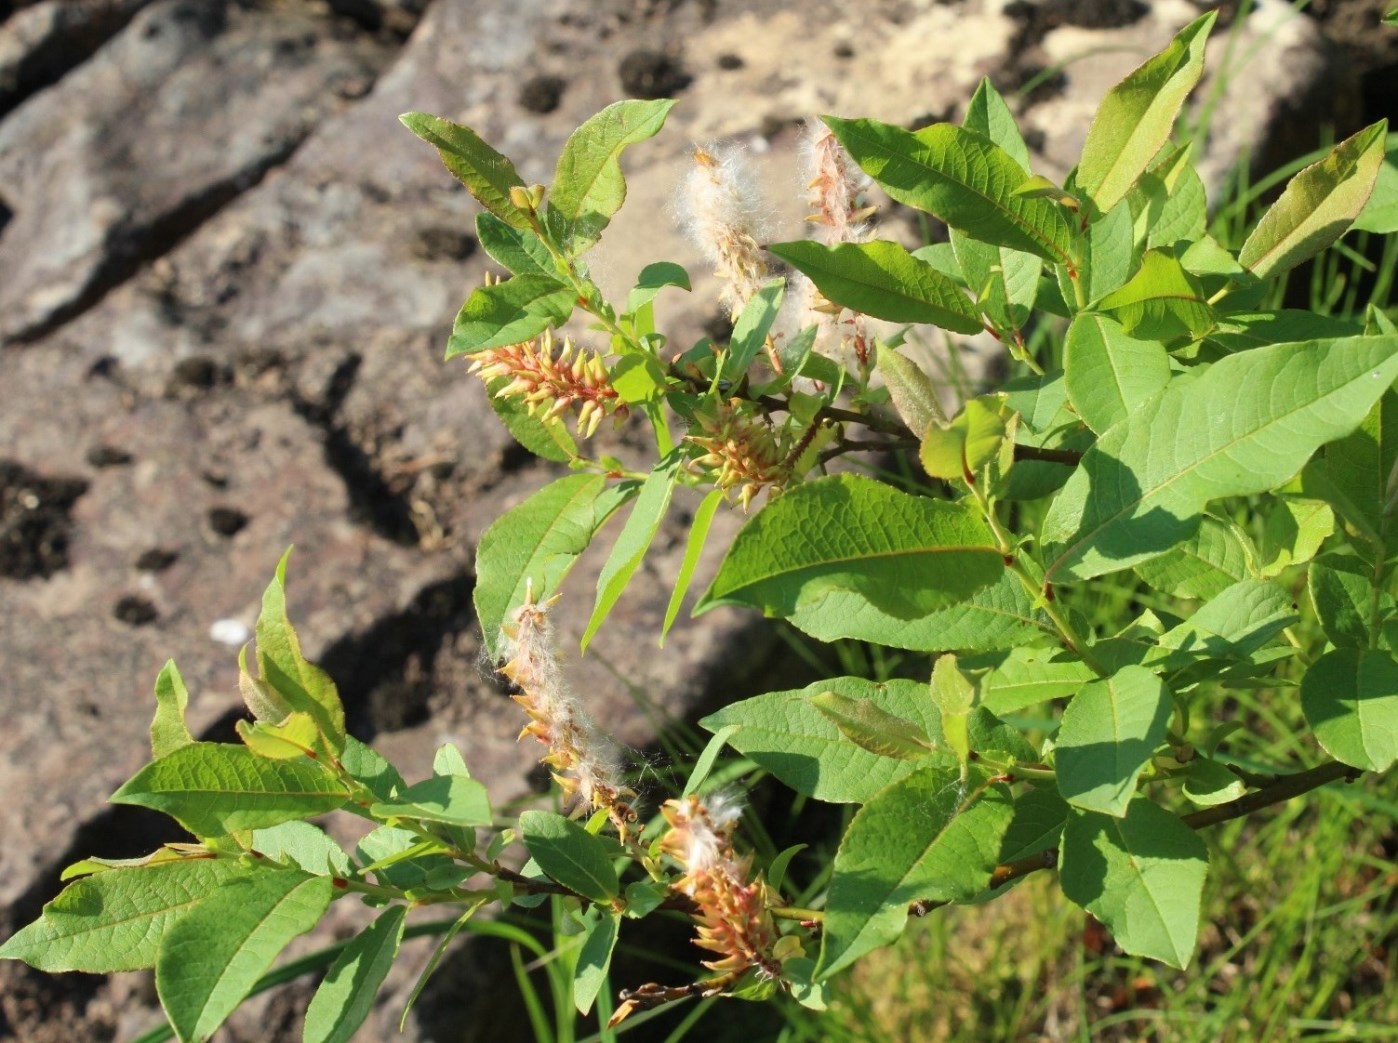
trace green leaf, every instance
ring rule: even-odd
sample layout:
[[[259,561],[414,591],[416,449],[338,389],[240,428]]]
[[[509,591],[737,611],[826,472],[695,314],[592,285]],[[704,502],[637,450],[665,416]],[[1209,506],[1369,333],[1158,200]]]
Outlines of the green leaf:
[[[1114,314],[1126,334],[1153,340],[1167,341],[1182,338],[1199,339],[1214,325],[1216,318],[1201,281],[1185,269],[1175,257],[1166,250],[1158,249],[1146,252],[1138,270],[1126,284],[1102,298],[1097,305],[1100,310]]]
[[[269,860],[291,868],[297,868],[313,874],[325,875],[332,872],[346,874],[350,871],[349,861],[341,847],[320,828],[304,820],[292,820],[270,827],[253,831],[251,847]]]
[[[245,720],[235,721],[235,730],[246,746],[258,756],[275,760],[292,760],[302,757],[315,757],[319,730],[313,718],[308,713],[296,712],[289,715],[279,724],[272,724],[262,721],[249,722]]]
[[[516,276],[525,275],[541,277],[557,282],[559,275],[556,265],[546,246],[531,228],[513,226],[489,211],[481,211],[476,218],[477,239],[489,257]]]
[[[1147,584],[1157,590],[1180,598],[1209,599],[1249,575],[1249,552],[1236,528],[1206,515],[1194,534],[1162,555],[1139,564],[1135,568],[1137,575]]]
[[[999,864],[1014,862],[1040,854],[1058,846],[1066,822],[1071,812],[1069,807],[1050,785],[1028,789],[1017,794],[1014,802],[1013,817],[1004,836],[998,860]]]
[[[998,582],[980,589],[956,605],[911,619],[890,613],[856,592],[833,590],[795,612],[787,621],[802,631],[824,642],[846,638],[917,651],[980,651],[1014,647],[1055,632],[1047,615],[1035,608],[1021,582],[1007,571]]]
[[[1165,348],[1158,341],[1137,339],[1126,334],[1118,323],[1102,314],[1081,313],[1071,323],[1064,341],[1064,381],[1068,396],[1074,408],[1093,431],[1099,434],[1131,414],[1166,386],[1170,378],[1170,360]]]
[[[1291,566],[1309,561],[1315,556],[1324,540],[1335,531],[1335,518],[1330,506],[1321,500],[1279,496],[1267,513],[1257,548],[1256,569],[1258,575],[1264,578],[1276,577]]]
[[[856,814],[837,851],[828,897],[817,977],[829,977],[873,949],[894,941],[906,925],[909,903],[920,900],[947,901],[972,898],[988,886],[1005,832],[1012,818],[1013,805],[1006,787],[988,785],[974,772],[971,781],[962,780],[956,770],[931,767],[920,770],[879,792]]]
[[[1167,145],[1137,181],[1126,198],[1133,214],[1136,241],[1149,248],[1172,247],[1177,243],[1193,244],[1205,238],[1208,216],[1205,188],[1191,161],[1191,146],[1171,147]]]
[[[777,278],[768,281],[749,299],[738,316],[731,339],[729,354],[722,371],[723,378],[734,381],[741,380],[756,357],[764,348],[768,334],[780,310],[785,292],[785,279]]]
[[[1321,496],[1371,544],[1382,545],[1386,540],[1388,519],[1385,513],[1389,477],[1398,462],[1398,395],[1390,390],[1384,393],[1354,432],[1326,446],[1322,455],[1306,468],[1302,483],[1305,494]]]
[[[1016,647],[1003,657],[980,681],[981,704],[996,715],[1012,714],[1049,701],[1071,697],[1096,676],[1088,666],[1080,660],[1054,658],[1058,654],[1056,649]]]
[[[880,683],[854,677],[839,677],[817,682],[803,689],[773,692],[730,704],[699,723],[714,734],[734,726],[739,729],[730,736],[728,744],[798,792],[831,803],[863,803],[886,786],[909,775],[914,763],[900,758],[880,755],[851,740],[812,701],[827,691],[853,702],[866,701],[891,716],[914,722],[924,736],[940,735],[940,718],[928,695],[928,685],[901,679]]]
[[[1239,253],[1238,261],[1260,279],[1270,279],[1315,255],[1343,235],[1366,206],[1385,156],[1387,120],[1380,120],[1335,146],[1325,158],[1297,173],[1255,227]]]
[[[999,579],[1005,564],[985,523],[964,505],[904,494],[881,482],[849,474],[811,481],[792,489],[748,522],[736,537],[699,609],[705,610],[719,604],[745,604],[761,608],[769,616],[825,614],[817,605],[832,593],[848,594],[889,614],[910,620],[955,603]]]
[[[1060,207],[1050,200],[1019,195],[1016,190],[1030,180],[1028,172],[1009,153],[977,133],[949,124],[936,124],[914,133],[874,120],[845,120],[826,116],[822,118],[857,163],[897,201],[935,215],[951,227],[985,243],[1028,252],[1055,263],[1071,264],[1072,232]]]
[[[376,796],[382,799],[390,799],[397,790],[403,788],[405,784],[400,774],[389,761],[366,744],[350,735],[341,756],[341,764],[351,777],[363,784]]]
[[[476,780],[457,775],[438,775],[401,790],[394,800],[375,803],[369,809],[370,813],[379,818],[399,817],[459,826],[489,826],[491,822],[491,810],[485,786]]]
[[[1085,685],[1066,707],[1055,746],[1055,764],[1059,791],[1069,805],[1122,818],[1135,793],[1138,778],[1164,736],[1171,717],[1172,701],[1168,689],[1150,670],[1130,665],[1111,677]]]
[[[1177,116],[1203,71],[1205,43],[1217,12],[1207,12],[1184,27],[1166,49],[1146,61],[1106,94],[1088,131],[1076,177],[1078,187],[1087,193],[1101,211],[1108,211],[1122,199],[1169,138]]]
[[[1356,335],[1366,332],[1360,324],[1348,319],[1295,309],[1280,309],[1228,315],[1225,322],[1209,334],[1207,340],[1231,353],[1278,343],[1343,337]]]
[[[628,295],[627,311],[632,313],[654,300],[661,290],[667,287],[676,287],[687,291],[691,291],[691,282],[687,271],[681,265],[671,262],[653,262],[645,266],[640,273],[635,286]]]
[[[1182,788],[1184,795],[1195,804],[1205,807],[1226,803],[1241,797],[1247,792],[1244,782],[1224,764],[1205,757],[1197,756],[1188,763],[1187,773]]]
[[[598,910],[586,929],[578,953],[577,966],[573,984],[573,999],[576,1010],[583,1015],[588,1014],[608,975],[612,953],[618,937],[620,916]]]
[[[475,289],[457,314],[445,358],[516,344],[531,339],[547,329],[561,325],[571,315],[575,300],[575,293],[553,277],[542,275],[517,275],[505,281]]]
[[[861,748],[879,756],[907,760],[925,759],[934,748],[926,733],[914,722],[884,710],[870,698],[853,699],[828,690],[810,697],[810,704],[834,724],[844,736]]]
[[[1200,607],[1190,618],[1159,636],[1157,643],[1161,650],[1177,650],[1185,658],[1209,658],[1245,657],[1263,645],[1286,627],[1297,621],[1296,606],[1289,591],[1274,581],[1247,579],[1231,585]],[[1167,661],[1176,660],[1181,656],[1167,656]]]
[[[1327,639],[1339,648],[1369,648],[1371,640],[1371,618],[1375,623],[1389,618],[1398,608],[1389,592],[1375,586],[1374,569],[1355,555],[1332,553],[1313,561],[1308,572],[1308,585],[1317,618]]]
[[[1196,531],[1204,504],[1220,496],[1246,495],[1271,489],[1295,474],[1319,445],[1350,432],[1398,375],[1398,337],[1389,336],[1275,345],[1224,358],[1194,380],[1173,382],[1162,393],[1101,435],[1055,500],[1043,524],[1042,536],[1049,549],[1048,580],[1085,579],[1134,565],[1166,551]]]
[[[769,245],[768,250],[808,276],[824,297],[853,311],[894,322],[931,324],[962,333],[979,333],[984,327],[977,310],[957,285],[927,262],[917,259],[898,243],[880,240],[859,243],[843,243],[828,247],[811,241],[798,241]]]
[[[881,341],[876,341],[877,368],[889,391],[894,408],[911,431],[919,434],[926,431],[933,422],[945,422],[947,418],[939,402],[935,386],[929,376],[914,362]]]
[[[304,1043],[348,1043],[372,1010],[377,993],[392,966],[402,940],[407,906],[395,905],[385,910],[373,923],[349,942],[330,967],[307,1008],[303,1036]]]
[[[626,186],[619,162],[620,155],[628,146],[648,139],[658,133],[675,102],[671,100],[626,100],[611,104],[577,128],[568,139],[559,158],[549,196],[549,206],[565,217],[571,226],[570,253],[577,254],[593,244],[625,200]]]
[[[1043,261],[1035,255],[1005,247],[982,243],[952,229],[950,239],[967,282],[973,291],[976,303],[1002,335],[1019,330],[1027,324],[1037,293]]]
[[[429,887],[431,879],[458,864],[447,855],[427,852],[440,847],[435,841],[425,842],[413,831],[392,826],[381,826],[362,837],[356,848],[356,854],[366,870],[372,871],[380,883],[407,891]]]
[[[156,984],[162,1005],[182,1041],[206,1040],[248,994],[279,953],[293,939],[314,927],[328,906],[334,890],[330,878],[288,870],[262,872],[226,882],[171,927],[162,939],[156,966]]]
[[[1356,230],[1384,234],[1398,233],[1398,158],[1391,152],[1378,171],[1372,192],[1363,210],[1350,227]]]
[[[150,728],[152,758],[157,760],[183,746],[193,743],[195,739],[189,731],[185,716],[188,703],[188,692],[184,681],[172,658],[164,664],[155,684],[156,712]]]
[[[1301,683],[1301,705],[1306,718],[1321,746],[1335,759],[1362,770],[1384,772],[1398,759],[1398,664],[1388,652],[1367,649],[1341,648],[1327,653],[1309,667]]]
[[[623,501],[618,495],[609,495],[603,475],[577,474],[558,479],[499,517],[482,535],[476,558],[476,584],[472,595],[487,649],[492,656],[498,655],[500,629],[508,612],[524,602],[530,583],[536,602],[552,596],[606,519]]]
[[[343,749],[346,738],[343,707],[334,683],[324,671],[303,657],[297,635],[287,615],[285,576],[290,553],[289,548],[279,562],[274,579],[264,592],[261,611],[255,627],[257,658],[263,681],[275,688],[294,711],[308,714],[314,721],[329,751],[336,755]]]
[[[1028,169],[1030,162],[1029,150],[1018,128],[1009,106],[988,78],[982,78],[968,103],[963,122],[965,128],[980,134],[1000,147],[1021,167]]]
[[[1013,437],[1008,428],[1014,417],[1001,395],[979,397],[968,400],[959,414],[949,424],[933,423],[923,434],[918,458],[930,476],[947,480],[974,481],[990,465],[1011,449]]]
[[[930,685],[930,695],[941,716],[941,735],[945,744],[962,764],[968,762],[971,750],[968,718],[976,703],[976,689],[966,678],[958,666],[955,655],[947,653],[938,657],[934,663]]]
[[[148,807],[173,817],[198,837],[221,836],[238,830],[264,828],[290,819],[311,817],[338,808],[350,797],[342,782],[321,766],[312,762],[268,761],[241,746],[200,742],[183,747],[144,767],[113,794],[110,802]]]
[[[521,229],[530,227],[529,216],[510,201],[510,189],[524,184],[510,160],[494,150],[470,129],[440,118],[421,113],[409,113],[399,117],[401,122],[416,135],[436,147],[447,169],[462,182],[476,199],[488,210],[510,225]]]
[[[1202,839],[1178,818],[1143,796],[1133,800],[1124,819],[1091,812],[1074,813],[1067,822],[1060,854],[1060,879],[1064,895],[1104,922],[1127,953],[1157,959],[1180,969],[1189,965],[1196,944],[1202,887],[1207,869],[1207,850]]]
[[[695,512],[689,526],[689,532],[684,557],[665,613],[660,640],[661,645],[676,619],[702,554],[713,519],[720,504],[725,501],[723,490],[715,488],[706,495]]]
[[[542,458],[556,462],[567,462],[578,457],[577,443],[567,429],[562,417],[556,416],[545,420],[530,413],[528,407],[517,397],[500,397],[499,392],[513,382],[510,376],[500,376],[489,381],[486,388],[489,404],[513,438],[528,451]]]
[[[682,456],[678,451],[670,454],[658,464],[642,485],[631,512],[599,576],[595,604],[581,640],[581,648],[584,652],[640,565],[668,510]]]
[[[1087,301],[1098,301],[1124,285],[1135,269],[1138,258],[1131,212],[1128,201],[1122,200],[1104,214],[1097,216],[1088,227],[1087,242],[1081,270]]]
[[[559,884],[596,903],[609,905],[621,890],[608,848],[602,840],[566,817],[550,811],[529,810],[519,816],[519,834],[530,854],[545,874]]]
[[[0,944],[0,958],[21,960],[33,967],[53,973],[75,971],[102,973],[154,967],[159,944],[169,927],[206,898],[219,884],[249,871],[231,858],[189,858],[107,870],[71,883],[44,908],[42,916]]]

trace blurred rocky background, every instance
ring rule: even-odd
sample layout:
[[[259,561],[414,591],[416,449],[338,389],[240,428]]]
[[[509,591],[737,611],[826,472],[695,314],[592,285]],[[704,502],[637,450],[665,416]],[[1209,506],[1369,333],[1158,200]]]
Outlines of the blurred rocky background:
[[[146,759],[152,683],[165,658],[175,656],[191,688],[191,727],[204,738],[228,738],[239,714],[235,662],[279,553],[294,542],[290,601],[307,649],[340,683],[353,733],[376,744],[411,778],[427,774],[435,745],[452,739],[501,801],[528,790],[533,752],[514,748],[520,720],[483,663],[471,603],[473,546],[490,521],[557,473],[510,443],[462,362],[440,360],[453,315],[487,267],[473,235],[474,202],[395,117],[419,109],[468,124],[515,160],[526,181],[548,181],[559,146],[579,122],[618,97],[679,97],[663,134],[626,154],[631,199],[595,257],[599,279],[620,294],[645,262],[671,258],[705,274],[668,215],[693,142],[738,141],[758,163],[783,237],[801,235],[800,122],[820,111],[914,124],[958,118],[982,75],[1011,97],[1044,173],[1060,177],[1079,147],[1099,95],[1207,5],[1203,0],[805,0],[0,0],[0,851],[0,939],[33,918],[58,889],[58,870],[83,855],[134,856],[180,834],[168,821],[103,802]],[[1384,0],[1224,2],[1201,97],[1212,112],[1206,167],[1215,193],[1239,161],[1264,170],[1393,111],[1398,98],[1398,34],[1378,26]],[[681,717],[782,680],[781,647],[758,620],[718,612],[678,627],[661,655],[652,644],[684,542],[684,503],[574,677],[605,727],[639,750],[654,743],[656,713]],[[149,975],[49,976],[0,962],[0,1038],[39,1042],[129,1040],[158,1021]],[[504,1023],[512,986],[494,962],[467,948],[450,959],[409,1020],[407,1040],[524,1039]],[[303,981],[250,1003],[217,1037],[222,1041],[299,1039],[299,1016],[315,984]],[[662,297],[663,319],[681,344],[720,317],[710,282],[697,277],[695,294]],[[400,1005],[431,947],[411,942],[362,1040],[394,1039]],[[560,615],[575,638],[590,606],[595,559],[579,567]],[[888,207],[884,234],[927,234]]]

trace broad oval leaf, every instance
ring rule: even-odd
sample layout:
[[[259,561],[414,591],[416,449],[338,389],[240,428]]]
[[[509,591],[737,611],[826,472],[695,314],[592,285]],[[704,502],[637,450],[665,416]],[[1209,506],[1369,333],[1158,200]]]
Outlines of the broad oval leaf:
[[[602,840],[565,816],[550,811],[530,810],[521,814],[518,821],[520,837],[536,863],[555,882],[596,903],[610,904],[620,891],[619,881],[608,849]]]
[[[913,762],[897,757],[880,755],[852,740],[813,701],[823,693],[835,693],[849,701],[866,701],[887,714],[913,722],[925,736],[941,735],[940,717],[924,683],[898,679],[881,683],[853,677],[838,677],[814,683],[804,689],[773,692],[730,704],[699,723],[715,734],[730,727],[738,729],[728,738],[728,744],[798,792],[831,803],[860,803],[914,770]]]
[[[387,909],[368,927],[352,939],[335,959],[316,991],[306,1011],[303,1043],[348,1043],[372,1010],[378,990],[392,966],[402,939],[407,906],[395,905]]]
[[[38,969],[50,972],[78,971],[100,973],[154,967],[160,942],[167,929],[227,880],[249,871],[232,858],[191,858],[113,869],[72,882],[44,908],[42,916],[13,935],[0,946],[0,958],[18,959]]]
[[[1004,572],[1004,562],[985,523],[964,505],[904,494],[881,482],[859,476],[843,475],[811,481],[786,493],[747,523],[736,537],[699,609],[722,604],[745,604],[761,608],[766,615],[785,617],[808,613],[813,604],[835,590],[903,619],[913,619],[958,602],[997,580]]]
[[[625,200],[626,184],[620,168],[619,156],[627,146],[652,138],[662,127],[674,100],[632,100],[614,102],[586,121],[570,135],[559,158],[549,196],[549,206],[568,220],[571,233],[569,251],[575,255],[593,244]]]
[[[1213,517],[1205,516],[1196,532],[1186,540],[1160,556],[1135,566],[1136,573],[1148,586],[1179,598],[1208,599],[1249,575],[1249,551],[1237,529]]]
[[[1173,708],[1168,688],[1150,670],[1130,665],[1110,677],[1084,685],[1065,709],[1055,748],[1055,765],[1059,792],[1069,805],[1122,818],[1136,791],[1137,779],[1165,734]]]
[[[1163,345],[1154,340],[1142,340],[1129,336],[1116,321],[1102,315],[1083,312],[1075,318],[1069,328],[1064,343],[1064,381],[1069,399],[1079,414],[1092,430],[1099,434],[1126,417],[1166,386],[1170,378],[1170,359]]]
[[[1198,934],[1202,887],[1207,870],[1207,850],[1203,840],[1180,819],[1145,797],[1135,798],[1123,819],[1092,812],[1078,812],[1069,817],[1060,851],[1060,878],[1063,894],[1107,925],[1122,948],[1130,953],[1159,960],[1178,968],[1185,968],[1192,958]]]
[[[456,826],[489,826],[491,822],[491,811],[486,787],[478,781],[458,775],[436,775],[431,778],[402,789],[393,800],[372,804],[370,813],[381,819],[396,817],[443,823]]]
[[[488,256],[514,275],[533,275],[558,281],[557,267],[547,248],[531,228],[521,228],[510,224],[487,210],[479,213],[476,218],[477,239]]]
[[[1303,475],[1302,486],[1306,494],[1322,497],[1371,544],[1380,545],[1386,542],[1388,520],[1385,512],[1389,477],[1398,461],[1398,393],[1385,392],[1354,432],[1326,446],[1322,454],[1307,467]]]
[[[517,228],[530,227],[529,216],[510,201],[510,189],[524,184],[511,161],[488,145],[472,130],[436,116],[414,112],[400,116],[400,121],[416,135],[436,147],[446,168],[463,183],[478,202],[505,222]]]
[[[1200,280],[1190,272],[1167,250],[1157,249],[1145,253],[1140,267],[1128,282],[1105,296],[1098,302],[1098,308],[1115,316],[1127,334],[1163,341],[1200,338],[1212,328],[1217,319]]]
[[[531,583],[535,600],[542,601],[553,594],[603,523],[631,491],[608,490],[604,476],[593,474],[568,475],[546,486],[502,515],[482,535],[476,557],[476,584],[472,595],[489,654],[497,655],[500,628],[508,611],[523,603]]]
[[[1368,648],[1371,640],[1371,631],[1395,612],[1394,598],[1385,590],[1375,588],[1375,569],[1355,555],[1332,553],[1316,559],[1308,569],[1308,587],[1318,621],[1328,640],[1339,648]]]
[[[1382,119],[1335,146],[1327,156],[1296,174],[1287,185],[1280,198],[1269,208],[1240,250],[1238,261],[1263,280],[1279,274],[1315,255],[1340,237],[1365,208],[1385,157],[1387,121]]]
[[[824,297],[851,310],[893,322],[930,324],[965,334],[980,333],[984,327],[977,310],[959,286],[928,263],[913,256],[902,245],[881,239],[860,243],[841,243],[828,247],[808,240],[774,244],[767,249],[809,277]]]
[[[562,324],[571,315],[576,294],[550,275],[515,275],[506,281],[479,287],[472,292],[456,317],[445,358],[521,343]]]
[[[350,796],[343,782],[319,764],[307,761],[270,761],[257,756],[242,746],[201,742],[185,746],[143,768],[111,796],[112,803],[140,805],[172,816],[198,837],[221,836],[238,830],[262,828],[293,819],[311,817],[341,807]]]
[[[1057,658],[1056,649],[1016,647],[1005,655],[999,655],[993,668],[980,679],[981,706],[998,715],[1012,714],[1042,703],[1071,697],[1097,676],[1082,660]],[[977,664],[968,661],[965,665],[970,668]]]
[[[1368,649],[1342,648],[1331,651],[1311,665],[1301,683],[1301,700],[1303,712],[1321,746],[1335,759],[1362,770],[1384,772],[1398,759],[1398,664],[1388,652]]]
[[[1398,335],[1276,345],[1227,357],[1190,382],[1173,382],[1161,394],[1104,433],[1088,452],[1049,510],[1041,532],[1049,550],[1049,581],[1089,578],[1128,567],[1165,552],[1195,531],[1205,504],[1221,496],[1246,495],[1271,489],[1294,475],[1317,447],[1352,430],[1398,375]]]
[[[853,120],[822,117],[852,158],[895,200],[936,215],[949,226],[983,242],[1029,252],[1057,264],[1071,264],[1072,231],[1060,207],[1051,200],[1020,195],[1015,191],[1030,180],[1028,172],[1001,147],[976,132],[949,124],[937,124],[915,133],[871,119]]]
[[[161,1003],[182,1040],[206,1040],[249,993],[287,943],[315,926],[328,906],[333,892],[332,878],[288,870],[272,870],[227,881],[170,928],[161,943],[156,966],[156,984]]]
[[[987,887],[1014,809],[1007,787],[987,783],[985,774],[974,770],[964,779],[957,770],[933,767],[920,770],[880,792],[856,813],[836,853],[825,913],[818,978],[830,977],[869,951],[894,941],[905,927],[911,901],[952,901],[973,898]]]

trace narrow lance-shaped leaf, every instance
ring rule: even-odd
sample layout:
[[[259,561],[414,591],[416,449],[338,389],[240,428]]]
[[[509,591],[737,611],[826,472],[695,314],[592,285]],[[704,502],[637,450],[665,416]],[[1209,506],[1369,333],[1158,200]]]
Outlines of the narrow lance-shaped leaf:
[[[1190,962],[1197,939],[1202,887],[1207,869],[1207,850],[1202,839],[1181,820],[1146,797],[1135,798],[1123,819],[1086,811],[1070,816],[1060,850],[1060,877],[1063,894],[1105,923],[1123,949],[1132,954],[1154,958],[1183,969]]]
[[[661,645],[676,619],[702,554],[712,522],[719,506],[725,499],[723,490],[715,488],[708,493],[695,511],[689,526],[689,532],[685,552],[665,614],[660,639]]]
[[[567,219],[571,227],[571,252],[578,253],[594,243],[625,200],[626,184],[620,168],[619,156],[628,146],[653,137],[661,128],[675,102],[671,100],[627,100],[613,103],[578,127],[568,139],[559,158],[549,198],[549,206]]]
[[[949,225],[982,242],[1026,251],[1056,263],[1071,264],[1073,234],[1060,207],[1047,199],[1018,195],[1017,190],[1029,180],[1028,172],[1003,149],[977,133],[949,124],[937,124],[914,133],[874,120],[845,120],[826,116],[822,118],[856,162],[896,200],[935,215]]]
[[[843,735],[862,748],[881,756],[909,760],[923,759],[934,750],[933,743],[916,723],[886,711],[871,699],[851,699],[828,689],[812,697],[810,703],[837,727]]]
[[[681,460],[678,450],[662,460],[642,485],[631,512],[599,576],[595,604],[581,640],[581,647],[584,652],[641,563],[668,510]]]
[[[832,592],[850,593],[884,611],[909,619],[952,604],[1000,578],[1004,562],[985,523],[965,506],[902,493],[879,481],[845,474],[810,482],[792,489],[746,524],[734,541],[700,609],[727,603],[759,606],[769,616],[789,616],[808,608]]]
[[[1364,210],[1385,157],[1387,120],[1380,120],[1337,145],[1326,157],[1296,174],[1244,243],[1237,260],[1263,280],[1278,275],[1316,254],[1340,237]]]
[[[1165,50],[1145,62],[1109,91],[1098,109],[1084,142],[1082,159],[1077,172],[1077,183],[1093,200],[1100,211],[1108,211],[1121,200],[1168,139],[1181,107],[1203,72],[1205,43],[1217,12],[1207,12],[1183,28]]]
[[[161,944],[156,967],[156,983],[161,1002],[182,1041],[206,1040],[238,1005],[289,942],[314,927],[329,904],[333,891],[331,878],[289,870],[265,871],[225,883],[170,928]]]
[[[727,359],[724,364],[723,377],[733,381],[741,380],[753,361],[762,350],[782,304],[786,288],[784,279],[778,278],[766,282],[745,304],[735,323]]]
[[[348,1043],[372,1010],[378,990],[392,966],[402,939],[407,906],[395,905],[387,909],[368,927],[350,941],[331,966],[312,999],[305,1016],[304,1043]]]
[[[337,754],[343,749],[346,737],[343,706],[334,683],[322,669],[306,660],[301,651],[298,637],[288,618],[286,598],[286,570],[291,552],[289,548],[278,564],[275,576],[264,592],[261,611],[255,627],[257,658],[263,681],[275,688],[288,702],[292,710],[306,713],[313,719],[330,752]]]
[[[532,229],[514,226],[489,211],[483,211],[476,216],[477,240],[488,256],[514,275],[532,275],[558,280],[557,266],[547,248]]]
[[[879,340],[876,345],[878,370],[888,388],[891,400],[900,417],[910,430],[916,433],[925,432],[933,422],[946,422],[947,418],[938,399],[936,388],[931,379],[917,364]]]
[[[1172,383],[1158,396],[1104,433],[1056,498],[1042,527],[1050,558],[1048,580],[1085,579],[1134,565],[1164,552],[1194,532],[1205,503],[1221,496],[1246,495],[1271,489],[1296,473],[1318,446],[1353,429],[1398,375],[1398,337],[1386,336],[1274,345],[1227,357],[1194,380]]]
[[[928,324],[967,334],[980,332],[984,326],[974,306],[958,286],[930,264],[915,257],[898,243],[880,240],[859,243],[841,243],[830,247],[805,240],[771,245],[768,250],[808,276],[825,298],[853,311],[889,321]]]
[[[598,909],[587,928],[578,953],[577,968],[573,985],[574,1006],[580,1014],[587,1015],[607,978],[612,954],[619,933],[619,917]]]
[[[166,662],[157,679],[155,689],[157,708],[150,730],[153,759],[157,759],[195,741],[188,728],[185,716],[188,703],[188,692],[183,679],[173,659]]]
[[[147,807],[168,814],[199,837],[221,836],[242,829],[258,829],[291,819],[312,817],[340,807],[350,796],[341,781],[321,765],[307,761],[273,761],[262,758],[241,746],[200,742],[185,746],[143,768],[112,795],[111,802]]]
[[[507,223],[518,228],[530,227],[529,216],[510,201],[510,189],[525,184],[510,160],[486,144],[474,131],[441,118],[422,113],[410,113],[400,116],[400,121],[416,135],[436,147],[447,169],[465,185],[478,202]]]
[[[476,584],[473,595],[487,650],[496,655],[500,628],[511,608],[522,604],[531,583],[535,600],[543,600],[553,594],[600,527],[634,489],[620,493],[608,490],[604,476],[580,473],[556,480],[501,516],[482,535],[476,558]]]

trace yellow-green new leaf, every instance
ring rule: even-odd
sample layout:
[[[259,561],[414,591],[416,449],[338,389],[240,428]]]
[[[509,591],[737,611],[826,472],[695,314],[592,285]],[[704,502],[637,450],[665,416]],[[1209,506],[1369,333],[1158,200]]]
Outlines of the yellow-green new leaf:
[[[1238,261],[1261,279],[1271,278],[1310,258],[1338,239],[1363,211],[1369,199],[1385,157],[1387,121],[1382,119],[1335,146],[1326,157],[1297,173],[1257,225],[1239,253]]]
[[[188,703],[188,692],[183,679],[173,659],[166,662],[157,679],[155,689],[157,708],[150,730],[153,759],[157,759],[195,741],[187,726],[185,714]]]

